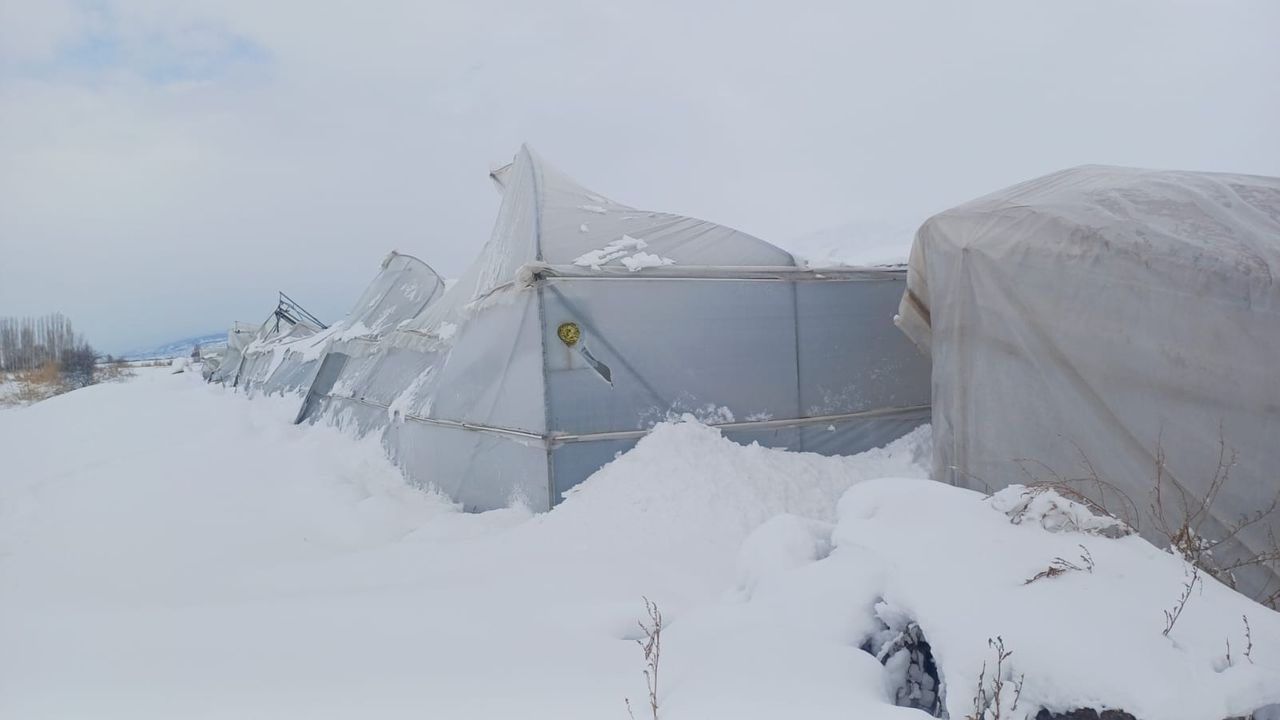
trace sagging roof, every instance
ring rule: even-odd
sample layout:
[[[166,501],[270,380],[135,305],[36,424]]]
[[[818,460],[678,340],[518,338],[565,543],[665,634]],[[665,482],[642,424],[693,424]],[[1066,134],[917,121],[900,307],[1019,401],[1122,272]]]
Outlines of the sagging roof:
[[[401,327],[410,331],[428,328],[451,316],[458,308],[518,279],[522,269],[534,266],[563,266],[604,273],[622,270],[638,272],[650,267],[755,268],[795,268],[798,263],[790,253],[749,234],[711,222],[668,213],[645,211],[626,206],[585,188],[543,160],[528,147],[523,145],[512,163],[489,173],[504,195],[492,234],[477,259],[440,302]]]

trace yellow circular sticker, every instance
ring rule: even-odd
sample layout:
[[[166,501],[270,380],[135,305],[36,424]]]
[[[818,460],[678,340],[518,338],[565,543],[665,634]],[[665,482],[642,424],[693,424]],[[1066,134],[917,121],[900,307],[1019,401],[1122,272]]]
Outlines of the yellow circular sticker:
[[[581,334],[579,326],[573,322],[566,322],[559,325],[557,330],[557,334],[560,340],[568,346],[572,347],[579,341]]]

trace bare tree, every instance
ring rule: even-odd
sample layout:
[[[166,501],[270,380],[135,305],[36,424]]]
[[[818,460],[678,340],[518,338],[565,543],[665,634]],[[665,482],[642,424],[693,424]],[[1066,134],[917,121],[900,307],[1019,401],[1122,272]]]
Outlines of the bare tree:
[[[0,370],[14,372],[35,370],[51,362],[62,364],[69,358],[73,363],[82,361],[83,356],[93,357],[94,353],[92,348],[82,335],[76,332],[67,318],[59,313],[49,315],[23,318],[9,317],[0,318]]]

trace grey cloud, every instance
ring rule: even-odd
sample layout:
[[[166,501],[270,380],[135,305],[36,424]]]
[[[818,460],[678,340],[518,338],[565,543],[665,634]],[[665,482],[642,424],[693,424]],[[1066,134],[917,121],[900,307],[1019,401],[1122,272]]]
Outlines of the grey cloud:
[[[1087,162],[1280,174],[1280,57],[1273,46],[1280,6],[1271,2],[851,3],[636,3],[483,1],[474,3],[114,2],[94,5],[0,2],[0,176],[0,314],[66,312],[104,349],[117,349],[263,317],[281,288],[327,318],[342,314],[390,248],[422,257],[447,275],[457,275],[487,236],[497,200],[485,173],[526,141],[585,184],[629,204],[707,217],[778,242],[835,225],[912,227],[933,211],[1033,175]],[[98,55],[83,50],[88,39],[103,44]]]

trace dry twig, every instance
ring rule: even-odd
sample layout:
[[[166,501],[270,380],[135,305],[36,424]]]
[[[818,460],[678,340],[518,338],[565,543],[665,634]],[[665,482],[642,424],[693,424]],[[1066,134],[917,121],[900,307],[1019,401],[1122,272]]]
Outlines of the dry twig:
[[[1166,624],[1162,634],[1168,637],[1190,598],[1195,586],[1200,580],[1200,568],[1193,564],[1188,564],[1189,572],[1181,594],[1173,608],[1164,611]]]
[[[1079,564],[1064,559],[1056,556],[1050,563],[1048,567],[1025,581],[1023,585],[1028,585],[1039,580],[1056,577],[1070,571],[1092,573],[1095,566],[1091,554],[1083,544],[1079,545],[1082,551]]]
[[[987,665],[985,661],[979,676],[974,699],[974,708],[972,714],[966,716],[965,720],[1011,720],[1015,715],[1021,695],[1025,674],[1012,681],[1012,697],[1008,709],[1004,708],[1003,704],[1006,694],[1005,663],[1012,654],[1012,650],[1006,650],[1001,636],[988,640],[989,645],[996,653],[996,665],[988,686],[986,677]]]
[[[1275,494],[1268,503],[1251,513],[1241,515],[1234,523],[1226,524],[1212,539],[1204,533],[1220,493],[1231,479],[1231,471],[1237,461],[1237,452],[1227,446],[1220,426],[1216,467],[1204,493],[1191,494],[1168,473],[1166,455],[1162,440],[1158,440],[1155,457],[1155,482],[1152,492],[1151,515],[1157,531],[1165,538],[1171,551],[1233,589],[1237,588],[1237,572],[1245,568],[1260,567],[1275,569],[1280,562],[1280,545],[1273,532],[1267,532],[1269,542],[1261,552],[1249,548],[1245,554],[1225,562],[1214,555],[1225,542],[1238,541],[1242,531],[1275,516],[1280,509],[1280,490]],[[1254,598],[1274,608],[1280,600],[1280,587]]]
[[[658,680],[661,646],[661,635],[663,628],[663,617],[656,603],[645,597],[643,598],[649,622],[637,621],[645,639],[635,641],[642,649],[645,662],[644,674],[648,690],[651,715],[651,720],[658,720],[659,715],[658,694]],[[635,718],[629,698],[625,698],[626,707],[631,718]]]

